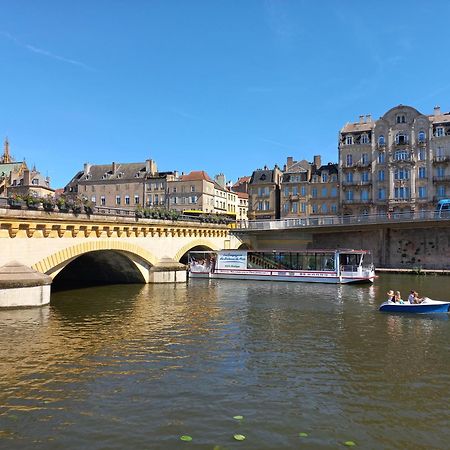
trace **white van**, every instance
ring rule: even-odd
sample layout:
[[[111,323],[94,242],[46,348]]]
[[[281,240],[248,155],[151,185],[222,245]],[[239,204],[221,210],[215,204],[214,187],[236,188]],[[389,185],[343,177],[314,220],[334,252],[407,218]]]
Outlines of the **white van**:
[[[435,212],[435,216],[438,218],[450,218],[450,199],[443,199],[438,202]]]

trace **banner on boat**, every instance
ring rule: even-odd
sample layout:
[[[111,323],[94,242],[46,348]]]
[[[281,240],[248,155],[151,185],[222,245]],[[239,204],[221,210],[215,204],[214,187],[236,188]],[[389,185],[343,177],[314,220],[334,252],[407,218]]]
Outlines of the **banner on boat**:
[[[217,260],[217,269],[247,269],[247,252],[239,251],[222,251],[218,253]]]

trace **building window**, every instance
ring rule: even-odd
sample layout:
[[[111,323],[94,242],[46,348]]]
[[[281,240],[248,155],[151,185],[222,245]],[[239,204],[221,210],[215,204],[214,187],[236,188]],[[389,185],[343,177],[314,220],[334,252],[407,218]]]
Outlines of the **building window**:
[[[299,195],[298,194],[298,186],[293,186],[292,190],[292,194],[295,196]]]
[[[409,197],[409,188],[407,187],[395,187],[394,190],[394,197],[397,199],[408,199]]]
[[[197,202],[197,198],[199,197],[195,196],[191,196],[190,198],[190,202],[193,204],[196,204]]]
[[[173,193],[176,193],[177,192],[177,188],[175,185],[173,188]]]
[[[378,163],[380,164],[384,164],[385,162],[385,153],[383,152],[379,152],[378,157]]]
[[[385,171],[383,170],[379,170],[378,173],[378,181],[383,182],[385,179]]]
[[[445,197],[446,195],[446,190],[445,186],[439,186],[437,189],[437,193],[438,197]]]
[[[394,158],[395,156],[395,160],[399,161],[400,160],[409,160],[409,154],[407,150],[396,150],[395,153]]]
[[[397,145],[404,145],[408,143],[408,139],[406,134],[402,132],[396,134],[395,141]]]
[[[380,188],[379,190],[378,188],[378,199],[381,200],[385,200],[386,198],[386,190],[384,188]]]
[[[369,180],[369,172],[367,171],[363,171],[361,174],[361,181],[364,182],[368,182]]]
[[[367,144],[369,143],[369,139],[368,135],[364,133],[364,134],[361,135],[361,144]]]
[[[270,210],[270,202],[267,200],[265,200],[264,203],[264,210]]]
[[[127,194],[125,197],[125,203],[126,205],[130,205],[130,198]]]
[[[116,196],[116,205],[120,205],[121,203],[121,198],[120,196]]]
[[[426,153],[424,149],[422,148],[420,148],[418,154],[418,160],[420,161],[424,161],[426,158]]]
[[[304,196],[302,197],[306,196],[306,186],[301,186],[301,196]]]
[[[436,168],[436,175],[438,178],[442,178],[445,174],[445,168],[443,167],[440,167]]]
[[[419,178],[420,179],[425,179],[426,177],[426,168],[424,167],[419,167],[419,172],[418,170]]]
[[[337,189],[336,187],[332,187],[331,190],[331,197],[337,197]]]
[[[404,115],[397,115],[396,119],[396,123],[406,123],[406,116]]]
[[[158,205],[159,200],[159,196],[158,194],[154,194],[154,204],[157,205]]]
[[[353,159],[351,154],[347,154],[349,155],[346,155],[346,165],[347,167],[351,167],[353,165],[353,161],[352,161]]]
[[[289,211],[289,205],[290,204],[286,203],[283,205],[283,209],[284,213],[288,213]]]
[[[195,185],[191,185],[190,187],[190,191],[193,192],[195,192]]]
[[[380,146],[384,146],[385,144],[385,139],[384,135],[380,135],[378,138],[378,143]]]
[[[328,189],[325,187],[323,187],[321,191],[321,194],[322,198],[326,198],[328,194]]]
[[[101,206],[105,206],[106,204],[106,200],[105,196],[101,196],[100,200],[101,202]]]
[[[39,185],[39,179],[35,178],[33,179],[32,180],[32,185]]]
[[[289,196],[289,187],[287,186],[285,186],[284,191],[284,196],[287,197]]]
[[[346,146],[347,145],[352,145],[353,143],[353,136],[349,135],[347,135],[345,139]]]
[[[134,198],[134,202],[135,204],[139,204],[139,195],[135,195]]]
[[[178,202],[178,197],[174,196],[172,199],[173,204],[177,204]]]
[[[313,198],[317,198],[317,188],[313,187],[315,188],[312,188],[311,193],[311,195]]]
[[[425,142],[426,138],[426,135],[424,131],[420,131],[418,134],[418,142],[421,143]]]
[[[346,193],[346,200],[351,201],[353,200],[353,191],[351,190],[347,190]]]
[[[426,187],[424,186],[420,186],[418,190],[419,198],[423,198],[422,199],[427,197],[426,191]]]
[[[321,209],[322,213],[326,213],[328,212],[328,208],[326,203],[323,203]]]
[[[292,213],[298,213],[298,203],[294,202],[292,205]]]
[[[353,182],[353,172],[347,172],[346,175],[346,181],[349,183]]]
[[[404,168],[399,168],[401,169],[396,169],[394,173],[394,179],[397,180],[405,180],[409,179],[409,170]]]
[[[323,174],[322,172],[322,182],[324,183],[328,182],[328,173],[324,172]]]
[[[307,208],[307,204],[303,202],[301,204],[301,211],[302,213],[306,213]]]
[[[369,157],[367,153],[363,153],[365,154],[362,154],[362,156],[361,160],[363,165],[368,165],[369,163]]]
[[[318,205],[316,204],[312,204],[312,213],[316,214],[317,212],[318,214]]]
[[[440,137],[444,136],[444,128],[442,127],[436,127],[435,134],[436,137]]]
[[[331,206],[331,212],[333,213],[337,213],[337,205],[333,203]]]
[[[91,202],[95,204],[96,202],[96,197],[95,196],[91,196]]]
[[[363,189],[361,192],[361,200],[366,201],[370,200],[369,199],[369,191],[367,189]]]

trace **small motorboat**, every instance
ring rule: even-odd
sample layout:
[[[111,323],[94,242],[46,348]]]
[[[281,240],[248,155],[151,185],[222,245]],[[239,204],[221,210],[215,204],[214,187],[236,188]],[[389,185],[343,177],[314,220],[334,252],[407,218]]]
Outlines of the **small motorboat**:
[[[380,311],[385,312],[418,313],[426,314],[429,313],[448,313],[450,310],[450,302],[439,301],[426,298],[419,304],[412,304],[408,302],[401,303],[389,301],[382,303],[379,309]]]

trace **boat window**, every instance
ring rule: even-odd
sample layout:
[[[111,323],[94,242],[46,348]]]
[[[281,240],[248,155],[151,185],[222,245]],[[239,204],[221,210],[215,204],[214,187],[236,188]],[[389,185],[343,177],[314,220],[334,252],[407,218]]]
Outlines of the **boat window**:
[[[359,265],[361,261],[362,255],[363,254],[340,254],[340,265],[343,266],[344,271],[357,271]]]

